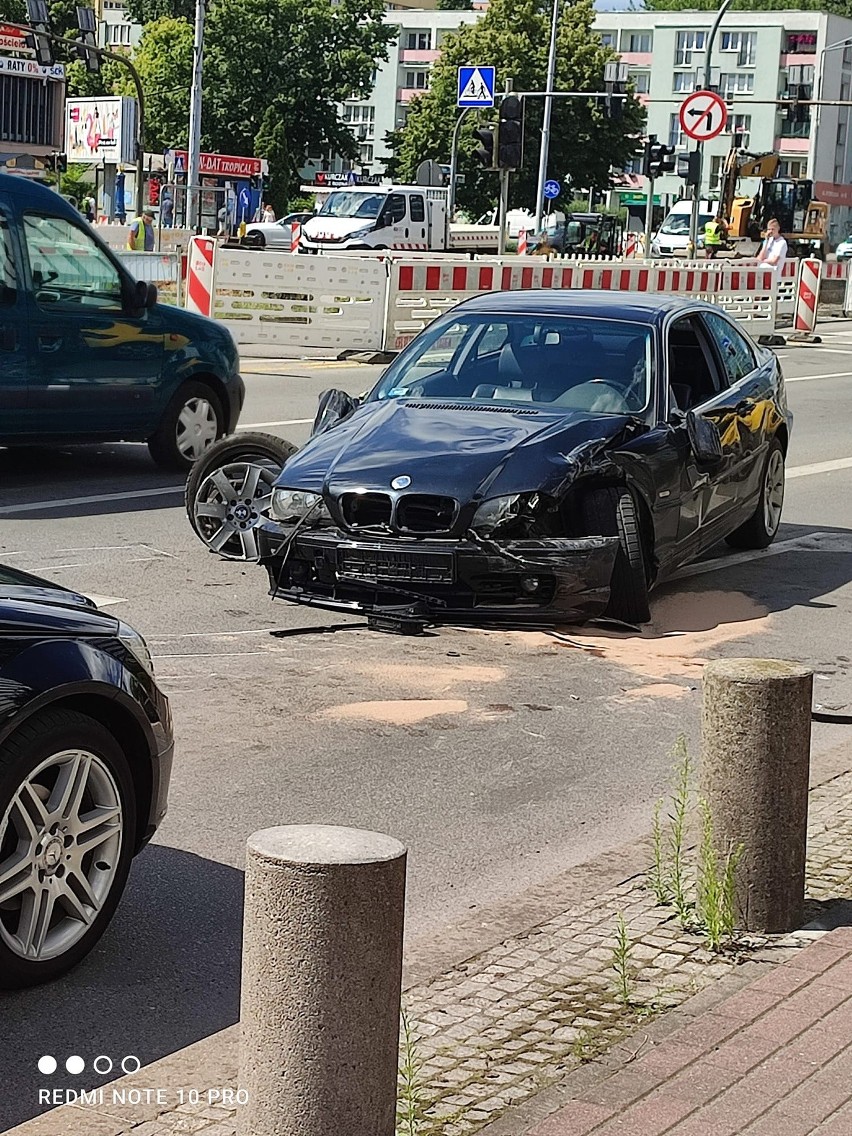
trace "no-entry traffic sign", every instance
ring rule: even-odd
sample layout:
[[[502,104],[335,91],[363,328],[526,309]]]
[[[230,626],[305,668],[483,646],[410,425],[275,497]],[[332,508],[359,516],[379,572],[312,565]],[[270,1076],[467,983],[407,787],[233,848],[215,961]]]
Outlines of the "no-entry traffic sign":
[[[705,142],[714,138],[723,131],[727,123],[728,111],[724,100],[715,91],[701,90],[689,95],[680,106],[679,119],[682,130],[690,138],[698,142]]]

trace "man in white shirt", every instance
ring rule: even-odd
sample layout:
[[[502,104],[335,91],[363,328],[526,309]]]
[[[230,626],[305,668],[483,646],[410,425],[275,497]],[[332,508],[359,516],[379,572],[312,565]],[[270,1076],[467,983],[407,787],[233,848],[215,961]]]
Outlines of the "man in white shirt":
[[[787,255],[787,243],[781,234],[780,225],[777,219],[771,218],[767,224],[766,237],[757,256],[758,262],[775,269],[779,277]]]

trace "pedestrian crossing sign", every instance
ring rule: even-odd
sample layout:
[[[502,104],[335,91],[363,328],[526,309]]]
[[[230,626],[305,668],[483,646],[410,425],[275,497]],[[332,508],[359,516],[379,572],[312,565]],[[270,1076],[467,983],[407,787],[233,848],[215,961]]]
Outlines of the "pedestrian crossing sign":
[[[460,108],[493,107],[494,103],[495,73],[495,68],[491,66],[463,66],[458,69],[458,93],[457,104]]]
[[[184,174],[186,171],[185,157],[181,154],[175,156],[174,172],[177,174]]]

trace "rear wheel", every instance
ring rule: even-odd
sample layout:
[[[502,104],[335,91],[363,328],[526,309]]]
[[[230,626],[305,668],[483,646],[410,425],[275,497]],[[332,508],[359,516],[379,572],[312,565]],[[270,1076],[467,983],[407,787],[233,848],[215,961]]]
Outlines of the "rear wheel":
[[[187,482],[185,500],[187,514],[194,531],[210,550],[225,558],[248,561],[256,560],[259,554],[254,529],[267,517],[271,499],[272,487],[286,460],[296,452],[297,447],[281,438],[261,433],[245,433],[226,438],[214,445],[194,466]]]
[[[180,387],[167,406],[158,429],[148,440],[149,451],[157,464],[171,469],[188,470],[214,442],[224,434],[225,428],[224,412],[218,397],[207,384],[199,381],[188,381]]]
[[[135,845],[136,805],[130,768],[119,743],[101,724],[77,712],[49,709],[20,728],[0,751],[0,988],[19,988],[54,979],[74,966],[90,951],[108,925],[124,889]]]
[[[764,467],[760,496],[754,512],[748,520],[726,538],[726,542],[732,547],[744,549],[760,549],[768,547],[774,539],[780,526],[784,498],[785,478],[785,470],[783,449],[781,444],[776,438],[771,443]]]
[[[637,508],[631,493],[624,486],[608,486],[592,490],[583,497],[581,506],[584,529],[588,535],[619,536],[619,547],[612,572],[609,601],[604,615],[632,624],[647,623],[650,619],[644,550]]]

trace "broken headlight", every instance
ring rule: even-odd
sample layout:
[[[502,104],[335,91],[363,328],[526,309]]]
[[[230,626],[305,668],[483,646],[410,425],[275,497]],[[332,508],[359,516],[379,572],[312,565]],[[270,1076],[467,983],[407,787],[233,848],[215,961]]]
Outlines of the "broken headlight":
[[[276,520],[284,522],[301,520],[305,518],[309,518],[314,521],[331,519],[321,495],[306,491],[280,488],[273,489],[270,513]]]
[[[486,537],[490,536],[502,525],[507,521],[520,515],[524,504],[524,498],[519,494],[490,499],[483,502],[478,508],[471,526],[474,531],[481,536]]]

